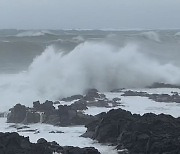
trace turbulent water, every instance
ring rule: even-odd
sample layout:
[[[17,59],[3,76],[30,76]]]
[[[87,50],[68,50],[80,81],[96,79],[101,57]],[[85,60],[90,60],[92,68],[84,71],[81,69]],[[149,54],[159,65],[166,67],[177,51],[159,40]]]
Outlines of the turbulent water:
[[[38,30],[34,31],[12,30],[0,30],[0,111],[6,110],[10,107],[17,103],[19,103],[31,105],[33,101],[39,100],[43,101],[47,99],[54,100],[74,94],[82,93],[89,88],[96,88],[102,91],[108,91],[116,88],[127,87],[143,87],[151,84],[154,82],[162,82],[180,84],[180,30],[171,30],[137,31],[112,31],[90,30]]]

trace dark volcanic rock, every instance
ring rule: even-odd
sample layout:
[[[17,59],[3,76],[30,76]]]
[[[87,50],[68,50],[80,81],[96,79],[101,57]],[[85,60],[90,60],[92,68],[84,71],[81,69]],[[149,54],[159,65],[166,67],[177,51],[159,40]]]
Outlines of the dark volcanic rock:
[[[53,111],[55,108],[53,105],[53,102],[51,101],[46,100],[43,104],[39,104],[41,103],[39,101],[33,102],[33,108],[37,111],[44,112],[48,112],[48,113]]]
[[[154,83],[150,86],[146,87],[149,88],[176,88],[180,89],[180,85],[176,85],[163,83],[156,82]]]
[[[33,111],[32,111],[28,108],[23,105],[19,104],[17,104],[13,107],[15,108],[12,108],[10,113],[8,114],[7,118],[7,122],[10,123],[26,123],[24,124],[32,123],[36,123],[40,122],[40,117],[39,113],[37,113]]]
[[[180,118],[175,118],[169,115],[163,115],[165,114],[156,115],[151,113],[141,116],[136,114],[132,115],[130,112],[120,109],[112,110],[107,113],[102,113],[104,114],[99,115],[99,120],[96,120],[86,126],[87,127],[87,131],[85,134],[86,137],[90,137],[99,141],[103,143],[112,143],[117,146],[118,149],[128,149],[130,154],[141,154],[139,153],[146,154],[144,153],[151,154],[157,154],[166,153],[171,154],[180,153]]]
[[[40,114],[35,112],[27,112],[25,118],[22,123],[27,124],[32,123],[36,123],[40,122]]]
[[[29,138],[27,137],[20,136],[16,133],[1,133],[0,131],[0,154],[52,154],[55,152],[63,154],[101,154],[95,148],[91,147],[84,148],[74,147],[70,146],[62,147],[55,142],[48,142],[44,139],[42,138],[38,140],[36,144],[34,143],[30,143]]]
[[[34,107],[35,108],[28,108],[20,104],[15,105],[14,108],[12,108],[7,118],[7,122],[12,123],[22,123],[26,124],[33,123],[38,123],[38,122],[61,126],[81,125],[87,124],[88,122],[93,120],[93,116],[86,115],[79,111],[80,110],[88,109],[87,108],[85,101],[81,100],[74,103],[69,106],[65,105],[59,105],[57,110],[53,105],[53,102],[49,101],[47,101],[41,105],[39,101],[33,103]]]
[[[124,91],[124,95],[123,93],[122,96],[138,96],[145,97],[149,97],[149,95],[151,95],[146,92],[140,92],[129,90],[128,91]]]
[[[62,101],[70,102],[71,101],[81,99],[84,97],[81,95],[73,95],[73,96],[65,98],[62,99]]]
[[[118,93],[123,91],[125,88],[121,88],[117,89],[114,89],[109,92],[115,93]]]
[[[113,103],[108,100],[98,100],[96,101],[91,101],[87,103],[87,106],[92,107],[90,106],[103,107],[108,107],[106,108],[110,107],[109,104],[109,103]]]
[[[25,119],[27,111],[27,109],[24,105],[18,104],[17,104],[13,107],[15,108],[10,109],[11,111],[9,115],[8,113],[7,122],[12,123],[19,123],[23,122],[24,118]]]
[[[149,94],[146,92],[141,92],[129,90],[130,91],[125,91],[123,95],[122,93],[122,96],[133,96],[148,97],[150,99],[154,100],[152,101],[161,102],[170,102],[168,103],[173,102],[180,103],[180,97],[178,93],[176,92],[172,92],[171,91],[172,95],[166,94]]]
[[[102,96],[103,95],[99,94],[97,89],[89,89],[83,99],[87,101],[94,101],[96,97],[97,98],[101,98]]]
[[[70,105],[71,109],[78,110],[84,110],[88,109],[87,106],[87,102],[84,100],[79,100]]]
[[[87,123],[93,120],[93,116],[85,115],[83,113],[79,112],[73,108],[71,108],[71,106],[64,105],[63,107],[63,105],[59,105],[58,108],[58,114],[60,118],[59,124],[58,125],[62,126],[77,125],[82,125]]]

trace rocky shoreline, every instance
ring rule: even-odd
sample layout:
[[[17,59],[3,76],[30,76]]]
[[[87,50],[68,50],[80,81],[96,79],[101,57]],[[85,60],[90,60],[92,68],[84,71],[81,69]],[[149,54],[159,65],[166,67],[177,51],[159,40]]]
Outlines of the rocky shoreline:
[[[169,115],[162,114],[158,115],[152,113],[148,113],[141,116],[137,114],[132,114],[128,111],[120,109],[112,110],[107,113],[102,113],[98,115],[99,119],[92,122],[86,125],[87,129],[86,133],[82,135],[85,137],[89,137],[93,139],[97,140],[101,143],[111,143],[117,146],[117,150],[122,151],[118,153],[141,154],[176,154],[180,153],[180,118],[175,118]]]
[[[83,148],[68,146],[63,147],[58,144],[54,141],[55,142],[47,142],[45,139],[41,138],[36,142],[38,143],[32,143],[30,142],[28,137],[25,137],[21,136],[17,133],[1,133],[0,131],[0,154],[101,154],[95,148],[91,147]]]
[[[27,124],[40,123],[49,124],[62,127],[66,127],[78,125],[85,125],[87,131],[80,136],[87,138],[90,138],[99,142],[100,143],[106,143],[115,146],[119,154],[176,154],[180,153],[180,118],[175,118],[172,116],[164,114],[159,114],[147,113],[143,115],[135,114],[120,108],[122,106],[120,98],[116,97],[110,99],[106,98],[106,95],[100,93],[95,89],[91,89],[87,91],[86,95],[74,95],[70,97],[64,98],[60,101],[53,102],[48,100],[41,104],[39,101],[34,102],[32,108],[30,108],[20,104],[16,104],[10,111],[7,117],[7,123],[17,123],[26,124],[25,126],[17,127],[17,132],[32,131],[35,133],[39,133],[38,131],[29,129]],[[71,147],[69,146],[63,147],[54,142],[48,142],[42,138],[36,143],[30,143],[28,138],[20,136],[16,133],[0,133],[0,154],[4,149],[8,151],[9,144],[20,154],[27,151],[27,146],[29,149],[29,153],[37,154],[32,150],[34,150],[38,153],[35,149],[38,148],[43,151],[39,152],[49,154],[55,152],[65,154],[95,154],[100,152],[94,148],[85,148]],[[179,93],[172,93],[172,95],[164,94],[151,94],[144,92],[120,89],[112,92],[122,92],[121,97],[133,96],[147,97],[157,102],[172,102],[172,100],[178,100],[175,102],[179,103]],[[94,107],[102,107],[109,108],[109,112],[103,112],[94,116],[85,114],[83,111],[93,106]],[[159,86],[163,88],[166,86],[172,87],[172,85],[157,84],[159,85],[154,85],[155,87]],[[50,133],[54,134],[65,133],[61,131],[50,131]],[[73,102],[68,105],[64,105],[60,102]],[[110,109],[117,106],[120,109]],[[6,154],[6,152],[2,152],[2,154]]]

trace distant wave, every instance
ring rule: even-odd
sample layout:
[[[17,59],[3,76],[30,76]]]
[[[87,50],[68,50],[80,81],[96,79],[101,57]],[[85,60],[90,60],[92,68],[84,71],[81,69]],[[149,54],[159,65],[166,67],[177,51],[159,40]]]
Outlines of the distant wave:
[[[178,32],[174,35],[176,36],[180,36],[180,32]]]
[[[29,37],[42,36],[43,36],[47,34],[54,35],[56,34],[49,32],[51,31],[24,31],[19,33],[15,36],[20,37]]]
[[[139,35],[146,37],[145,38],[158,42],[160,42],[160,39],[158,33],[157,33],[153,31],[149,31],[147,32],[143,32]]]

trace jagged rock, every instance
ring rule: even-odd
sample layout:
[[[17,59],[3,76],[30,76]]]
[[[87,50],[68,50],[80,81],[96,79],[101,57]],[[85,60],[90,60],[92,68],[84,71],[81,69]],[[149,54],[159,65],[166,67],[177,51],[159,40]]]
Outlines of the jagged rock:
[[[12,123],[19,123],[23,122],[24,118],[25,119],[27,111],[27,109],[24,105],[18,104],[17,104],[13,107],[15,108],[10,109],[11,112],[9,113],[7,118],[7,122]]]
[[[135,114],[131,114],[130,112],[120,109],[112,110],[107,113],[104,113],[98,116],[100,117],[87,125],[87,132],[83,135],[88,136],[99,141],[103,143],[112,143],[117,146],[119,150],[128,149],[129,153],[132,154],[149,153],[147,154],[172,153],[180,153],[180,138],[179,140],[180,132],[180,118],[175,118],[169,115],[159,114],[161,115],[157,115],[150,113],[142,116]]]
[[[63,133],[65,132],[59,131],[51,131],[48,133]]]
[[[84,115],[84,114],[78,111],[78,110],[82,110],[87,109],[86,105],[85,103],[77,102],[69,106],[65,105],[60,105],[59,104],[58,109],[55,109],[53,105],[52,107],[53,102],[49,101],[44,102],[46,103],[40,104],[40,102],[34,102],[34,108],[28,108],[22,105],[18,104],[12,108],[10,113],[8,117],[7,118],[7,122],[16,123],[22,123],[26,124],[33,123],[46,123],[54,125],[62,126],[81,125],[85,124],[93,119],[92,118],[92,117],[88,115]]]
[[[19,126],[21,127],[17,127],[17,130],[27,129],[31,127],[28,126]]]
[[[149,88],[176,88],[180,89],[180,85],[176,85],[163,83],[156,82],[151,85],[146,87]]]
[[[128,90],[130,91],[125,91],[123,95],[122,93],[122,96],[133,96],[148,97],[150,99],[154,100],[152,101],[161,102],[170,102],[168,103],[173,102],[180,103],[180,97],[178,93],[172,93],[172,95],[166,94],[149,94],[146,92],[140,92],[134,91]]]
[[[58,144],[55,142],[48,142],[44,139],[42,138],[38,140],[36,144],[30,142],[28,137],[19,136],[18,133],[1,133],[0,131],[0,154],[53,154],[54,152],[64,154],[101,154],[95,148],[91,147],[81,148],[77,147],[67,146],[63,147]]]
[[[119,89],[114,89],[109,92],[115,93],[118,93],[123,91],[125,88],[117,88]]]
[[[40,114],[35,112],[27,111],[26,114],[25,118],[22,123],[26,124],[33,123],[39,123],[40,121]]]
[[[75,100],[82,99],[84,97],[81,95],[73,95],[73,96],[65,98],[64,98],[60,101],[64,101],[69,102]]]
[[[97,98],[101,98],[101,95],[99,94],[97,89],[89,89],[83,99],[87,101],[94,101],[96,97]]]
[[[149,95],[151,95],[146,92],[140,92],[129,90],[128,91],[124,91],[124,95],[123,93],[122,96],[138,96],[145,97],[149,97]]]
[[[97,152],[99,151],[92,147],[81,148],[77,147],[67,146],[66,148],[65,146],[62,154],[100,154],[100,152]]]
[[[32,111],[23,105],[19,104],[17,104],[13,107],[15,108],[12,108],[10,113],[8,114],[7,118],[7,122],[10,123],[22,123],[26,124],[31,123],[36,123],[40,122],[40,117],[39,113],[37,113],[33,111]]]
[[[60,118],[59,124],[57,125],[63,126],[76,125],[80,125],[88,123],[90,120],[91,122],[93,117],[88,115],[84,115],[84,114],[80,112],[76,112],[78,111],[72,108],[71,107],[71,106],[64,105],[63,107],[63,105],[59,105],[58,108],[58,114]]]
[[[88,109],[87,106],[87,102],[84,100],[79,100],[70,105],[71,109],[78,110],[84,110]]]
[[[37,111],[44,112],[48,113],[53,111],[55,108],[53,105],[53,102],[51,101],[46,100],[43,104],[42,103],[41,105],[39,101],[33,102],[33,108]]]
[[[91,107],[89,106],[103,107],[108,107],[106,108],[110,107],[109,104],[109,103],[113,103],[107,100],[98,100],[96,101],[89,101],[87,104],[87,106]]]

